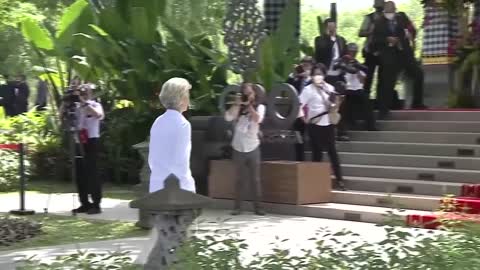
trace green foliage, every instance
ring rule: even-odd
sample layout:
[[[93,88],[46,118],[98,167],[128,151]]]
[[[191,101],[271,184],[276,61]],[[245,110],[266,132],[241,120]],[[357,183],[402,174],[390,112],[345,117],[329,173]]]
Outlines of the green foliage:
[[[26,174],[36,178],[39,177],[53,178],[62,167],[66,167],[66,158],[60,143],[60,134],[59,129],[56,123],[55,116],[49,111],[41,112],[30,111],[25,114],[14,117],[0,119],[0,129],[8,131],[4,133],[0,133],[0,144],[13,144],[24,143],[27,149],[26,164]],[[0,175],[3,175],[4,191],[10,187],[17,188],[18,176],[18,154],[14,153],[5,153],[6,158],[1,160]],[[64,174],[58,174],[59,178]],[[8,185],[5,183],[12,182]]]
[[[4,192],[9,191],[18,190],[19,186],[19,160],[18,153],[8,150],[0,150],[0,156],[2,157],[0,160],[0,192]]]
[[[143,269],[139,266],[134,264],[128,252],[112,252],[105,254],[101,254],[80,250],[73,254],[56,257],[53,262],[43,263],[33,257],[21,262],[21,266],[16,267],[17,270],[64,270],[68,269],[83,270],[138,270]]]
[[[322,228],[304,246],[314,243],[315,249],[303,249],[300,256],[293,254],[282,245],[289,239],[278,238],[275,244],[270,245],[270,250],[254,255],[246,261],[243,256],[250,247],[247,242],[231,234],[225,235],[218,232],[196,236],[179,250],[180,262],[171,269],[221,270],[226,269],[247,270],[287,270],[291,269],[300,270],[345,270],[349,269],[382,270],[410,270],[417,269],[440,270],[448,269],[457,270],[469,269],[474,270],[480,269],[476,255],[480,250],[480,232],[479,225],[465,224],[454,232],[442,232],[434,233],[430,231],[407,229],[399,227],[383,226],[384,239],[377,242],[362,239],[359,235],[345,230],[341,231],[332,231]]]

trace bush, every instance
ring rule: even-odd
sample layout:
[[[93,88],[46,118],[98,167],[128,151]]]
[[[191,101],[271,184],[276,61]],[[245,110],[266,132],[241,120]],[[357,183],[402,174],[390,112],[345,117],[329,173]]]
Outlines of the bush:
[[[311,239],[311,243],[305,243],[305,247],[314,244],[314,250],[303,249],[301,256],[294,255],[287,249],[283,248],[282,244],[288,240],[279,238],[277,244],[273,245],[270,252],[265,254],[256,254],[249,260],[245,260],[244,254],[249,248],[249,244],[244,240],[228,235],[213,235],[195,236],[179,250],[179,263],[171,269],[220,270],[226,269],[239,270],[333,270],[361,269],[370,270],[414,270],[418,269],[431,270],[475,270],[480,269],[480,261],[477,255],[480,251],[480,230],[478,225],[464,224],[455,231],[441,232],[435,233],[431,231],[418,229],[414,231],[399,227],[383,226],[387,238],[379,242],[374,242],[363,240],[358,235],[348,231],[333,232],[326,229],[321,229],[316,237]]]
[[[0,135],[0,144],[12,143],[17,144],[23,142],[26,146],[27,151],[26,160],[26,168],[27,174],[35,178],[50,179],[57,175],[58,168],[65,168],[67,164],[64,152],[62,148],[58,122],[53,112],[48,111],[42,112],[30,111],[25,114],[0,120],[0,129],[9,131]],[[6,181],[6,177],[9,176],[11,182],[15,182],[16,178],[12,178],[12,174],[18,176],[18,155],[9,152],[7,160],[0,161],[0,164],[5,165],[0,167],[0,181]]]
[[[41,232],[41,224],[27,220],[28,219],[15,218],[0,216],[0,246],[9,246],[23,240],[29,239],[37,235]]]
[[[0,150],[0,192],[7,192],[11,191],[18,190],[20,177],[19,170],[19,157],[17,152],[8,150]],[[29,173],[28,167],[30,168],[28,161],[25,161],[26,174],[28,177]]]
[[[52,262],[47,263],[43,263],[33,257],[26,260],[20,263],[21,265],[15,268],[18,270],[103,270],[107,269],[112,270],[141,270],[140,266],[133,264],[132,259],[128,256],[128,252],[116,252],[104,254],[100,254],[83,251],[79,251],[74,254],[56,257]]]

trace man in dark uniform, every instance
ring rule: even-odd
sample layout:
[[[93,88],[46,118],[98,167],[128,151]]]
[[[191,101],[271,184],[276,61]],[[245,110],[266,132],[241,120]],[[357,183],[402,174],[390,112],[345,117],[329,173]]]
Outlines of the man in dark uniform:
[[[16,115],[24,113],[28,111],[28,102],[30,91],[29,87],[26,81],[26,76],[24,75],[19,75],[17,78],[17,84],[15,87],[15,97]]]
[[[413,87],[414,95],[412,106],[415,109],[424,109],[423,100],[423,88],[424,78],[423,71],[416,61],[412,44],[414,32],[412,28],[413,24],[404,12],[397,13],[395,3],[391,1],[385,2],[384,16],[375,22],[373,36],[373,46],[374,50],[379,52],[381,70],[379,75],[383,85],[377,94],[377,98],[380,114],[380,118],[384,118],[388,116],[392,105],[394,88],[400,71],[404,71],[406,75],[412,79],[414,83]]]
[[[366,39],[362,52],[365,60],[365,65],[368,69],[366,75],[364,86],[364,91],[370,93],[372,84],[376,69],[379,64],[378,53],[373,50],[372,46],[373,32],[375,21],[384,16],[383,12],[384,8],[385,0],[375,0],[374,3],[375,12],[366,15],[362,24],[361,28],[359,32],[359,37],[365,37]],[[377,93],[380,88],[381,83],[379,80],[377,83]]]
[[[330,84],[335,85],[335,83],[339,81],[343,81],[343,77],[340,70],[335,70],[333,63],[344,55],[346,54],[346,40],[341,36],[337,34],[337,29],[336,22],[331,19],[325,20],[326,32],[319,36],[315,38],[315,59],[316,63],[321,63],[327,68],[327,72],[326,76],[325,81]]]
[[[15,102],[15,82],[10,80],[8,75],[4,75],[5,83],[5,84],[0,86],[1,97],[4,98],[0,101],[4,109],[6,117],[7,116],[14,116],[16,115]]]

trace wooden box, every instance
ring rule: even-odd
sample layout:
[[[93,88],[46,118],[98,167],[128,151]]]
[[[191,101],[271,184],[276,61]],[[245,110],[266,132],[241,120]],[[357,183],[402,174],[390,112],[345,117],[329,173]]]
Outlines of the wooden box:
[[[331,188],[330,163],[301,162],[281,161],[267,161],[262,163],[261,171],[262,191],[262,197],[264,202],[291,204],[308,204],[329,202],[331,198]],[[209,196],[213,198],[230,199],[234,199],[235,182],[236,172],[231,160],[216,160],[211,161],[209,179]],[[250,199],[248,189],[246,189],[246,200]],[[246,180],[244,185],[249,185]]]

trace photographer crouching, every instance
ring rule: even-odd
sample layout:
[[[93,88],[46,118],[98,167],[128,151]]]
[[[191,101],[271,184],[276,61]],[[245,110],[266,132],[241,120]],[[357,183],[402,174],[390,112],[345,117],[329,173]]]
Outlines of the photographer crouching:
[[[100,123],[104,117],[104,113],[102,105],[93,99],[93,89],[92,85],[86,84],[81,85],[73,85],[66,93],[62,104],[61,111],[66,124],[72,132],[75,142],[75,175],[78,194],[79,195],[80,207],[72,210],[73,214],[81,213],[94,214],[102,213],[100,205],[102,197],[102,184],[97,175],[97,163],[100,133]]]

